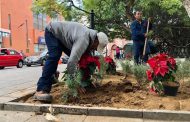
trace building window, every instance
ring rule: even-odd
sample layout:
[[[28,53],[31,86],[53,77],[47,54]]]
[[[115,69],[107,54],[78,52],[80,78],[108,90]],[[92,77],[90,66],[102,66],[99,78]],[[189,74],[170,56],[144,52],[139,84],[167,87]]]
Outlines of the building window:
[[[45,29],[47,22],[46,23],[47,19],[45,18],[47,18],[45,14],[43,14],[42,22],[42,26],[43,30]]]
[[[33,24],[34,28],[39,29],[38,22],[38,15],[33,13]]]
[[[47,18],[46,20],[46,15],[44,14],[37,14],[33,13],[33,25],[35,29],[44,30],[46,26],[47,23],[46,22]]]
[[[42,52],[45,50],[47,50],[47,46],[43,44],[34,44],[34,51],[35,53]]]
[[[38,44],[34,44],[34,51],[35,53],[39,52],[39,45]]]

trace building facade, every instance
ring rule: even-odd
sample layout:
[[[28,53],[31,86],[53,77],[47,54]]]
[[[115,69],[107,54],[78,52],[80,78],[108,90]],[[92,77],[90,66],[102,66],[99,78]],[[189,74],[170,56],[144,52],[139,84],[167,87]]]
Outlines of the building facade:
[[[21,51],[21,50],[27,55],[31,55],[35,53],[40,52],[46,49],[45,41],[44,36],[44,29],[47,23],[49,23],[50,19],[50,18],[43,14],[35,15],[31,10],[32,4],[32,0],[0,0],[0,48],[12,48],[18,50],[16,51]]]

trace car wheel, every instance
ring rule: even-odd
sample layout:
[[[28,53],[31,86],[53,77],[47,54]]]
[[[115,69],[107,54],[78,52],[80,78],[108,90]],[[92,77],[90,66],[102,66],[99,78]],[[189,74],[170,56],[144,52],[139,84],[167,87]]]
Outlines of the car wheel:
[[[32,66],[28,64],[26,66],[28,67]]]
[[[23,61],[19,61],[17,65],[17,68],[22,68],[23,66]]]
[[[4,69],[6,67],[0,67],[0,69]]]
[[[41,66],[44,66],[46,61],[47,60],[42,60]]]

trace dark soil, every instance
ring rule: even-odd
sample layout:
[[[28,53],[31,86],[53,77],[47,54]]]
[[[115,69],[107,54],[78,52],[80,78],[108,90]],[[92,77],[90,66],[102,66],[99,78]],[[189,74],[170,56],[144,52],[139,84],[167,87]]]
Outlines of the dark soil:
[[[121,75],[108,75],[106,76],[105,76],[100,86],[94,90],[90,91],[89,91],[85,94],[81,94],[76,98],[70,98],[67,103],[63,102],[64,98],[62,97],[64,93],[67,89],[64,85],[58,85],[54,87],[53,88],[51,93],[53,96],[53,104],[75,105],[83,106],[87,106],[89,107],[94,106],[113,107],[120,108],[141,109],[158,109],[179,110],[190,110],[190,85],[187,83],[181,87],[179,89],[177,96],[174,97],[170,96],[161,96],[151,93],[150,92],[148,88],[148,83],[146,87],[140,87],[137,83],[133,76],[128,76],[126,80],[122,80],[123,76]],[[30,98],[29,98],[25,100],[21,100],[20,102],[33,103],[41,103],[36,101],[34,101],[31,96]]]

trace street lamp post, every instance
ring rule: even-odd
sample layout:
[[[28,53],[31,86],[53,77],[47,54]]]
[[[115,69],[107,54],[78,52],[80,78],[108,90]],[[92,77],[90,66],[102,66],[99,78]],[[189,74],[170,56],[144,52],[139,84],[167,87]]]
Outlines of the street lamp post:
[[[90,28],[93,29],[95,28],[94,21],[94,16],[95,14],[93,10],[91,10],[90,17]]]
[[[90,28],[93,29],[95,28],[94,20],[94,16],[95,16],[94,10],[91,10],[91,12],[89,12],[80,8],[80,7],[75,6],[74,2],[73,1],[73,0],[68,1],[71,2],[71,6],[73,6],[75,8],[88,14],[90,14]],[[63,1],[63,3],[64,3],[64,2]]]

